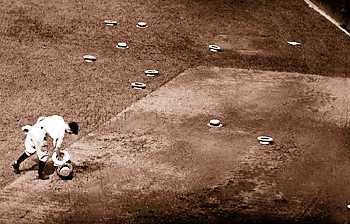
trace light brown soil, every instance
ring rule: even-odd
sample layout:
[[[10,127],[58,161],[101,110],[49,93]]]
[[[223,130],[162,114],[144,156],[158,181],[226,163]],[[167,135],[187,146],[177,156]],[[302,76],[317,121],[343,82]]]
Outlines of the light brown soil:
[[[308,8],[303,1],[225,1],[123,1],[99,1],[99,3],[83,1],[57,1],[51,2],[36,0],[3,2],[0,8],[0,77],[1,81],[0,96],[2,118],[0,122],[0,149],[2,153],[0,160],[0,186],[4,187],[18,178],[12,172],[8,165],[23,151],[23,135],[20,129],[22,125],[34,122],[40,115],[59,114],[69,120],[79,121],[82,127],[81,138],[113,117],[125,108],[170,80],[186,69],[198,66],[213,66],[310,73],[334,77],[347,77],[349,73],[349,39],[319,15]],[[343,137],[347,135],[346,129],[339,130],[331,125],[324,125],[320,130],[322,135],[341,142],[340,154],[343,155],[347,144]],[[296,121],[286,112],[285,116],[276,122],[289,122],[289,130],[304,124],[306,120]],[[153,80],[142,75],[144,69],[160,69],[161,75]],[[146,91],[135,91],[130,88],[130,82],[142,81],[148,84]],[[223,47],[224,51],[218,55],[208,52],[207,45],[215,42]],[[81,56],[88,53],[97,55],[97,61],[92,64],[85,64]],[[106,27],[101,22],[106,19],[115,19],[120,23],[116,28]],[[131,47],[126,50],[113,48],[118,41],[127,41]],[[146,29],[139,29],[134,26],[138,20],[145,20],[150,26]],[[250,122],[243,119],[242,124],[253,130],[256,128],[256,121]],[[339,109],[340,113],[330,116],[343,122],[344,109]],[[302,47],[291,47],[286,41],[297,41],[303,43]],[[79,139],[67,136],[66,146]],[[24,169],[31,169],[33,162],[29,161],[24,164]],[[287,86],[285,91],[296,91],[299,87]],[[226,116],[237,114],[228,106]],[[173,214],[164,215],[164,219],[172,220]],[[299,104],[292,103],[290,109],[298,108]],[[308,104],[308,99],[299,103]],[[340,100],[335,107],[343,104]],[[336,173],[342,173],[340,168]],[[187,216],[182,219],[192,219]]]
[[[64,182],[54,175],[48,182],[35,180],[33,171],[27,172],[0,192],[3,199],[1,217],[7,217],[6,221],[16,220],[23,223],[33,220],[48,223],[157,223],[193,223],[225,223],[270,222],[275,223],[294,222],[342,223],[348,220],[347,200],[350,196],[348,177],[346,171],[350,165],[350,159],[346,156],[349,145],[346,116],[334,116],[340,113],[347,113],[344,107],[338,107],[338,111],[333,110],[339,101],[348,103],[349,85],[348,79],[273,72],[201,67],[187,71],[172,81],[125,110],[105,126],[98,129],[69,147],[76,169],[76,175],[73,180]],[[266,146],[258,144],[256,137],[263,134],[272,135],[275,140],[274,145]],[[220,118],[224,124],[223,128],[215,129],[207,127],[207,122],[214,117]],[[17,191],[23,192],[18,198],[11,195]]]

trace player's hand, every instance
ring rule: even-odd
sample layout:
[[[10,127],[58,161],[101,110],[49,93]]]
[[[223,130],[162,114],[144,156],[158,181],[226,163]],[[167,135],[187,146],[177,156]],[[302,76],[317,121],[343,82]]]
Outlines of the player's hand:
[[[61,150],[56,150],[57,159],[60,160],[62,160],[64,155],[65,154],[60,151]]]

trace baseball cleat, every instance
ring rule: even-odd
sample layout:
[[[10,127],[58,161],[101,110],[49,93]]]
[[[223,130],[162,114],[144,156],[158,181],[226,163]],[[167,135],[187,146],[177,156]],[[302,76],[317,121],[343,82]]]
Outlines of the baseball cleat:
[[[14,161],[12,164],[12,165],[14,172],[14,173],[19,174],[20,174],[19,166],[20,168],[20,166],[17,161]]]

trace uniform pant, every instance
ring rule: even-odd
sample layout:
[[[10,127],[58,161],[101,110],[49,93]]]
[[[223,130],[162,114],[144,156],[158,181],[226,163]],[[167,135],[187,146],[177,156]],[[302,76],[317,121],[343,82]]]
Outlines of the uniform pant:
[[[49,157],[47,146],[47,141],[45,137],[44,141],[41,142],[41,144],[35,144],[34,141],[30,139],[26,139],[25,144],[25,150],[24,152],[29,156],[33,155],[35,153],[37,154],[39,161],[46,162],[48,162],[47,161]]]

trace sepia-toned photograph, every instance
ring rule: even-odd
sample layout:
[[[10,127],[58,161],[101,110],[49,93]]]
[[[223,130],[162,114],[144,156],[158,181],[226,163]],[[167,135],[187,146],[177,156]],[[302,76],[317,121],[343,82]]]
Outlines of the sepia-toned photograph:
[[[350,224],[350,0],[58,0],[0,0],[0,224],[251,224],[296,224],[311,223]]]

